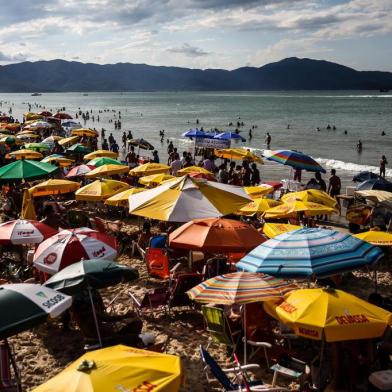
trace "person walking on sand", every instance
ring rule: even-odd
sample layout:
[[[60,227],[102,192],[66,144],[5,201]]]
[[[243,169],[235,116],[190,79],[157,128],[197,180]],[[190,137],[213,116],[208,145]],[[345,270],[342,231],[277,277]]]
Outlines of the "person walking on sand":
[[[331,169],[331,176],[329,180],[328,191],[331,197],[337,198],[335,197],[340,194],[341,186],[341,182],[340,178],[336,175],[336,171],[335,169]]]
[[[380,168],[379,166],[380,172],[380,177],[381,177],[385,178],[386,164],[387,166],[388,162],[385,155],[382,155],[381,159],[380,160]]]

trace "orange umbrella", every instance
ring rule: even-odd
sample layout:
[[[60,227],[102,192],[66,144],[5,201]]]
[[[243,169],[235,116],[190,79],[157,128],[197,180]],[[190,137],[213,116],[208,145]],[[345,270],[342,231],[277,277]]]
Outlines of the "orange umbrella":
[[[234,220],[219,218],[211,218],[207,219],[201,219],[193,220],[183,225],[174,231],[169,236],[169,243],[171,247],[216,252],[223,253],[248,251],[253,249],[265,241],[265,240],[255,228],[245,223]]]

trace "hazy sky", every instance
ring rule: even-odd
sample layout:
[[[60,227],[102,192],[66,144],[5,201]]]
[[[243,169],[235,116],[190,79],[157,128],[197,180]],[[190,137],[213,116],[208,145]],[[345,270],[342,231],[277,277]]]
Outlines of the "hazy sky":
[[[231,69],[246,65],[259,66],[291,56],[325,59],[341,63],[362,70],[392,70],[392,0],[189,0],[0,0],[0,64],[29,60],[52,59],[59,58],[84,62],[107,63],[126,62],[183,66],[195,68],[222,68]]]

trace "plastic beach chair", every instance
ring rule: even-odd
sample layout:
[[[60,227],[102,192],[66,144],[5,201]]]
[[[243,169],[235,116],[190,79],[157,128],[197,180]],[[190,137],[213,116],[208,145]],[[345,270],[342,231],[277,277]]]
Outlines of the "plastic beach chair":
[[[224,391],[228,392],[241,391],[259,391],[278,392],[289,391],[286,389],[265,384],[260,380],[252,381],[248,381],[246,371],[257,370],[261,367],[256,364],[241,365],[237,364],[232,368],[222,369],[216,361],[212,357],[204,347],[200,346],[200,356],[205,366],[204,369],[207,380],[210,384],[214,379],[220,383]],[[209,373],[213,375],[215,379],[210,378]],[[229,378],[228,373],[233,375],[232,379]]]
[[[12,351],[10,347],[7,342],[3,341],[0,344],[0,392],[18,392],[22,391],[20,378],[18,369],[14,360],[13,357]]]

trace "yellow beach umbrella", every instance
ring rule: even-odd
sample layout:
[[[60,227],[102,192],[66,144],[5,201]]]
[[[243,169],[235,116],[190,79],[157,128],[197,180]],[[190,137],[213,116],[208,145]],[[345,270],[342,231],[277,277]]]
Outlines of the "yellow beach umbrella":
[[[312,339],[333,342],[349,340],[368,339],[381,337],[387,327],[392,321],[392,314],[353,295],[339,290],[317,288],[315,289],[302,289],[293,291],[285,295],[283,302],[277,306],[271,303],[265,303],[265,310],[274,317],[278,317],[281,321],[291,327],[297,335]]]
[[[136,167],[129,171],[130,176],[145,176],[155,174],[167,173],[169,171],[170,167],[170,166],[164,164],[152,163],[147,163]]]
[[[30,130],[30,132],[22,134],[17,135],[16,138],[19,139],[23,140],[28,139],[37,139],[41,137],[41,136],[31,132]]]
[[[98,137],[98,132],[92,129],[84,128],[77,128],[79,129],[74,129],[71,131],[71,135],[74,136],[79,136],[94,137]]]
[[[308,189],[310,190],[305,190],[297,192],[292,192],[286,194],[280,199],[285,202],[294,201],[298,200],[299,201],[311,202],[316,203],[333,208],[337,208],[337,201],[325,192],[320,190]]]
[[[143,185],[147,186],[154,185],[158,185],[165,181],[175,178],[174,176],[167,174],[162,173],[160,174],[155,174],[147,176],[141,177],[138,182]]]
[[[110,176],[118,174],[128,173],[129,169],[129,167],[125,165],[124,165],[105,164],[94,169],[85,175],[86,178],[91,178],[105,176]]]
[[[253,199],[261,197],[270,193],[274,192],[274,187],[270,185],[266,184],[261,184],[257,186],[252,186],[244,187],[245,192],[253,198]]]
[[[183,175],[193,173],[199,173],[208,175],[212,175],[214,174],[207,170],[202,167],[196,166],[190,166],[177,171],[177,172],[179,175]]]
[[[116,159],[118,157],[118,153],[107,150],[96,150],[84,156],[83,160],[90,160],[101,157],[107,157]]]
[[[166,181],[161,185],[155,188],[147,190],[140,194],[136,194],[129,197],[129,202],[130,206],[129,213],[132,214],[159,220],[177,222],[187,222],[193,219],[199,219],[217,217],[223,216],[234,212],[246,205],[251,201],[250,197],[244,192],[242,188],[210,181],[194,179],[188,175]]]
[[[272,238],[273,238],[278,235],[288,232],[296,230],[301,228],[301,226],[289,224],[277,223],[265,223],[263,227],[263,232],[267,237]]]
[[[366,232],[365,232],[354,235],[356,237],[362,240],[370,243],[377,246],[392,246],[392,233],[381,231],[375,230],[371,230]]]
[[[119,181],[111,180],[97,180],[85,186],[76,191],[75,194],[76,200],[91,201],[102,201],[120,192],[127,190],[130,187],[127,183]]]
[[[91,392],[128,391],[177,392],[180,388],[182,380],[181,360],[179,356],[165,354],[118,345],[86,353],[53,378],[33,390],[33,392]]]
[[[24,113],[23,115],[27,121],[36,120],[44,118],[44,116],[37,114],[39,113],[26,112],[28,113]]]
[[[306,202],[296,200],[292,200],[267,210],[265,213],[264,218],[285,218],[295,216],[297,213],[302,212],[308,217],[320,215],[325,214],[331,214],[336,212],[336,209],[319,204],[318,203]]]
[[[257,214],[263,213],[271,208],[279,205],[283,203],[280,203],[282,202],[271,199],[265,198],[257,198],[236,212],[237,215],[244,215],[251,216]]]
[[[63,194],[73,192],[80,188],[80,184],[77,182],[61,179],[51,179],[36,185],[29,189],[29,192],[32,197],[39,197],[53,195]]]
[[[33,134],[35,133],[31,130],[24,130],[22,131],[21,131],[16,134],[17,136],[22,135],[28,135]]]
[[[240,148],[228,148],[226,149],[214,150],[214,153],[216,157],[223,158],[233,160],[247,160],[255,162],[262,164],[264,163],[261,157],[258,156],[250,151],[246,149]]]
[[[11,159],[9,158],[14,158],[18,160],[23,159],[39,159],[43,158],[43,155],[40,153],[36,151],[25,149],[20,149],[22,150],[13,151],[7,154],[6,153],[6,158]]]
[[[64,138],[58,141],[59,144],[63,146],[69,145],[73,145],[74,144],[80,140],[80,137],[78,136],[70,136],[72,137]]]
[[[129,206],[129,198],[131,195],[145,191],[145,188],[141,188],[133,187],[135,188],[128,189],[112,196],[106,200],[105,199],[105,204],[113,206],[120,207],[128,208]]]

